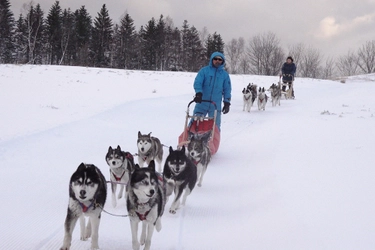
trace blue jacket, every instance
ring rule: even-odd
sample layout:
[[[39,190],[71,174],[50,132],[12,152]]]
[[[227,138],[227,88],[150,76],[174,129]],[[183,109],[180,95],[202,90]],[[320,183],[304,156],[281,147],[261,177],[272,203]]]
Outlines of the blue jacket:
[[[198,73],[195,79],[194,84],[194,88],[196,93],[201,92],[203,100],[209,100],[215,102],[217,106],[218,111],[221,112],[221,105],[222,101],[230,103],[231,97],[231,83],[229,75],[224,68],[225,62],[225,58],[223,54],[219,52],[214,52],[210,58],[209,65],[202,68]],[[219,56],[223,58],[223,64],[217,68],[213,66],[212,61],[215,56]],[[211,104],[209,108],[207,103],[202,102],[201,104],[197,104],[196,107],[198,109],[208,109],[212,112],[213,106]]]
[[[289,74],[294,76],[296,71],[296,65],[293,63],[287,64],[289,63],[284,63],[282,67],[282,74]]]

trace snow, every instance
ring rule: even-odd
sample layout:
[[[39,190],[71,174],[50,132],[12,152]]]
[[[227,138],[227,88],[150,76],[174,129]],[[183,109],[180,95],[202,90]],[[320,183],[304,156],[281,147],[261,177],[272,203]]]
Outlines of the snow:
[[[188,198],[186,206],[179,209],[175,215],[169,214],[170,200],[162,220],[162,231],[153,235],[151,249],[169,250],[248,249],[374,249],[375,239],[374,193],[375,187],[374,176],[375,108],[375,74],[349,77],[345,84],[334,81],[298,78],[295,82],[296,100],[281,100],[281,106],[273,107],[269,101],[265,111],[258,111],[255,104],[250,113],[242,111],[242,88],[251,82],[266,88],[277,81],[277,77],[242,75],[231,75],[233,91],[231,111],[222,117],[221,146],[209,165],[202,187],[196,187]],[[139,71],[77,67],[14,65],[0,65],[0,163],[2,212],[0,249],[26,250],[58,249],[62,244],[68,197],[69,178],[81,162],[92,163],[99,167],[109,180],[109,170],[104,158],[109,146],[120,146],[127,151],[136,153],[136,141],[138,131],[156,136],[166,145],[176,146],[178,137],[183,129],[187,104],[194,96],[192,84],[196,73]],[[99,246],[105,250],[131,249],[131,234],[128,218],[116,217],[103,213],[99,233]],[[73,234],[72,250],[89,249],[90,241],[79,241],[79,227],[78,222]],[[116,209],[111,206],[111,195],[108,195],[105,210],[120,215],[126,215],[125,199],[119,201]]]

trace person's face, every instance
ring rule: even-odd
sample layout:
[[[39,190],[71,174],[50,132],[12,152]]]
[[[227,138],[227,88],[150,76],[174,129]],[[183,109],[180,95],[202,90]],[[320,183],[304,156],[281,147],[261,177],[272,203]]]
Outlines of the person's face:
[[[223,59],[221,57],[217,56],[213,58],[213,63],[214,67],[218,67],[223,63]]]
[[[292,63],[292,60],[291,59],[287,59],[287,63],[290,64]]]

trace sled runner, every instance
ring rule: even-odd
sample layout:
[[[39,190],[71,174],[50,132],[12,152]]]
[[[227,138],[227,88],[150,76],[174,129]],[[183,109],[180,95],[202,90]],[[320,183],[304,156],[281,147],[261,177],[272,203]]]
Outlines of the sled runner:
[[[184,129],[182,133],[178,139],[178,147],[186,146],[189,142],[189,132],[199,136],[210,132],[210,136],[208,142],[208,146],[212,156],[216,153],[219,147],[220,141],[220,133],[219,129],[216,124],[217,107],[215,102],[206,100],[202,100],[202,102],[209,102],[215,106],[214,117],[204,116],[190,115],[190,105],[195,102],[192,100],[187,107]]]

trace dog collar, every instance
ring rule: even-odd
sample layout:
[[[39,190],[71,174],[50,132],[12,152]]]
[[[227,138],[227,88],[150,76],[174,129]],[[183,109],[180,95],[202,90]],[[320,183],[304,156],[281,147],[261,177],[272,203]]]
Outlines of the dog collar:
[[[245,100],[249,100],[251,96],[247,97],[245,97]]]

